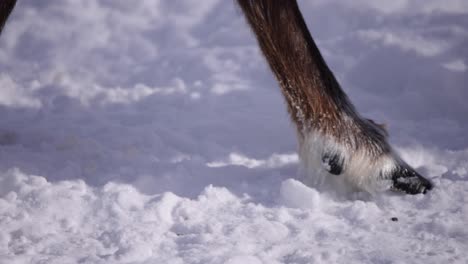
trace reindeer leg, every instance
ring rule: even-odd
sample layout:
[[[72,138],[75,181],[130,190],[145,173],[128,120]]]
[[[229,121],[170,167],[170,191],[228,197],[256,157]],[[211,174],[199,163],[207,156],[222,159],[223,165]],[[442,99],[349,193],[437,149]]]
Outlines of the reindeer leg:
[[[16,0],[1,0],[0,3],[0,35],[6,22],[14,7],[16,3]]]
[[[424,193],[432,188],[431,182],[421,176],[412,168],[399,158],[388,143],[387,134],[383,126],[360,116],[326,64],[309,31],[295,0],[237,0],[246,18],[271,69],[278,81],[292,120],[296,124],[301,161],[309,172],[310,177],[317,175],[339,175],[347,184],[373,193],[383,183],[390,183],[389,189],[401,191],[411,194]]]

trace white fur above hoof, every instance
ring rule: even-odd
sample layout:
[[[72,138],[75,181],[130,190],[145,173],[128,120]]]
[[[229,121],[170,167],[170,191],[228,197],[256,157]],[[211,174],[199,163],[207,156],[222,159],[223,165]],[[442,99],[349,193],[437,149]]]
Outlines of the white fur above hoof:
[[[352,149],[347,147],[331,137],[324,136],[319,133],[309,133],[300,142],[301,175],[306,184],[322,189],[332,190],[339,193],[346,193],[358,191],[364,191],[372,194],[388,190],[398,191],[408,194],[414,194],[425,193],[433,187],[430,181],[424,178],[402,160],[392,151],[378,155],[375,152],[371,153],[364,148],[360,149]]]

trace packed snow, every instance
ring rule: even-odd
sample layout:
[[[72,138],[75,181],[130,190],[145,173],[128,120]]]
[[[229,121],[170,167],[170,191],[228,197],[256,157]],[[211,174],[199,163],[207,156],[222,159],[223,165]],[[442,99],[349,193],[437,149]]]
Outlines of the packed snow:
[[[468,51],[468,5],[459,0],[402,1],[370,1],[302,0],[299,4],[323,54],[344,88],[363,115],[387,124],[393,145],[406,161],[435,183],[435,188],[427,194],[411,196],[388,192],[371,195],[364,193],[340,195],[327,187],[305,185],[298,176],[298,160],[295,133],[276,83],[257,47],[255,41],[234,2],[217,0],[191,1],[64,0],[60,1],[20,1],[0,38],[0,263],[223,263],[236,264],[281,263],[467,263],[468,257],[468,104],[467,75]]]

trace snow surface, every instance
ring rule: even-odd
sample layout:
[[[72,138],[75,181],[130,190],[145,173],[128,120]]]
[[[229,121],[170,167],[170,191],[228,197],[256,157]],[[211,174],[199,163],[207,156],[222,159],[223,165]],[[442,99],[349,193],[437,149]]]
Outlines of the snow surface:
[[[305,186],[296,177],[298,164],[294,129],[290,123],[277,85],[259,52],[253,37],[232,1],[95,0],[27,1],[19,2],[0,39],[0,263],[414,263],[467,263],[468,255],[468,103],[467,75],[468,51],[468,3],[460,0],[400,1],[300,0],[303,12],[324,55],[352,100],[364,115],[388,125],[392,141],[405,160],[434,182],[437,187],[426,195],[407,196],[385,192],[374,197],[359,192],[348,197],[337,196],[325,188]]]

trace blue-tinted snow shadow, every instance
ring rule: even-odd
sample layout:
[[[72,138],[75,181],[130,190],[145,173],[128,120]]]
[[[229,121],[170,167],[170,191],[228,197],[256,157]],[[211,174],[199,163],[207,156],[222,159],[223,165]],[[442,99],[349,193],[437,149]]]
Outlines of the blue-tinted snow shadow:
[[[3,118],[0,122],[4,139],[0,149],[0,171],[16,167],[29,174],[44,176],[50,181],[81,179],[96,187],[111,181],[130,183],[147,193],[173,192],[182,196],[194,197],[208,185],[225,186],[240,196],[244,192],[252,196],[264,197],[272,181],[277,182],[284,178],[295,176],[295,167],[292,163],[283,168],[249,168],[235,165],[213,168],[206,164],[226,159],[232,152],[241,153],[250,158],[259,160],[266,159],[273,153],[290,153],[295,151],[295,141],[292,127],[285,112],[285,107],[279,94],[273,93],[270,99],[257,102],[251,93],[265,91],[247,91],[226,95],[207,95],[194,100],[187,95],[154,95],[130,104],[96,105],[85,106],[76,100],[65,96],[46,93],[47,98],[40,110],[1,108],[0,113]],[[265,189],[258,188],[264,180]]]

